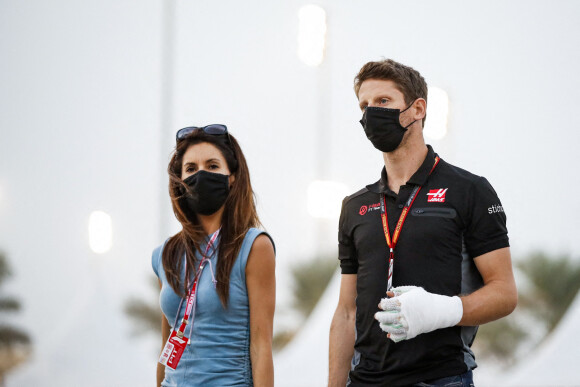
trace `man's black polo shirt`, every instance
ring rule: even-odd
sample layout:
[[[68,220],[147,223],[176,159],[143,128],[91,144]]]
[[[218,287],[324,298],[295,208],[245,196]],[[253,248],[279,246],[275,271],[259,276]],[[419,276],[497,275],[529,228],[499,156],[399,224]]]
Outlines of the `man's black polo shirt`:
[[[432,148],[428,145],[428,153],[422,165],[397,195],[388,188],[385,168],[379,181],[344,199],[339,224],[339,258],[343,274],[357,274],[356,325],[355,352],[349,377],[352,386],[382,386],[405,385],[463,373],[477,366],[470,348],[478,327],[451,327],[420,335],[413,339],[395,343],[387,339],[374,317],[379,302],[387,290],[388,249],[381,221],[380,194],[385,194],[389,228],[392,234],[406,201],[416,185],[422,186],[404,223],[395,250],[393,286],[413,285],[422,287],[428,292],[451,296],[471,293],[482,285],[481,277],[473,262],[473,258],[492,251],[509,246],[504,210],[494,190],[485,178],[477,176],[441,160],[430,175],[436,156]]]

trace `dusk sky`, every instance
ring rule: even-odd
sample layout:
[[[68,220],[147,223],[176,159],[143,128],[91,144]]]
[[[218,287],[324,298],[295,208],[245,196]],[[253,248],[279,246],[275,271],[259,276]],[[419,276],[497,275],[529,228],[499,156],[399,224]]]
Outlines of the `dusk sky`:
[[[135,327],[122,311],[126,300],[134,296],[155,302],[157,295],[150,285],[152,250],[179,229],[168,202],[166,169],[177,128],[223,122],[238,139],[248,161],[261,219],[277,244],[277,291],[276,332],[292,325],[290,267],[322,254],[335,255],[338,210],[332,219],[320,221],[308,214],[307,188],[314,179],[341,182],[350,194],[381,177],[382,157],[367,140],[358,121],[362,117],[352,87],[354,76],[365,62],[389,57],[419,70],[430,86],[444,90],[449,98],[448,135],[440,140],[427,139],[444,160],[487,178],[497,191],[506,213],[512,251],[515,261],[536,250],[580,257],[580,202],[574,196],[580,189],[576,156],[580,138],[576,115],[580,92],[580,2],[571,0],[495,1],[317,1],[327,14],[325,59],[319,67],[306,66],[297,56],[298,10],[307,2],[226,1],[204,2],[160,0],[104,0],[97,2],[62,0],[0,0],[0,247],[8,258],[15,276],[0,290],[20,298],[24,311],[8,320],[30,333],[35,348],[31,361],[9,376],[6,386],[153,386],[160,337],[135,336]],[[88,218],[97,209],[111,215],[113,231],[112,248],[105,254],[95,254],[88,246]],[[124,348],[122,367],[113,348]]]

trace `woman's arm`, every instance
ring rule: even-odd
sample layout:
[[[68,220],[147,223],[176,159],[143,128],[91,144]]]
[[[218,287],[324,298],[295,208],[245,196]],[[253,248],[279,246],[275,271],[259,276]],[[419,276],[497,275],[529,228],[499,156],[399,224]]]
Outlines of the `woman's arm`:
[[[251,249],[246,267],[246,282],[248,291],[250,314],[250,352],[254,387],[272,387],[274,383],[274,377],[272,351],[273,320],[275,305],[275,252],[271,241],[268,236],[262,234],[257,237]]]
[[[162,312],[161,316],[162,332],[162,345],[161,350],[162,352],[164,348],[165,344],[168,340],[171,329],[165,317]],[[160,387],[163,380],[165,376],[165,366],[158,362],[157,365],[157,386]],[[161,281],[160,286],[161,288]]]

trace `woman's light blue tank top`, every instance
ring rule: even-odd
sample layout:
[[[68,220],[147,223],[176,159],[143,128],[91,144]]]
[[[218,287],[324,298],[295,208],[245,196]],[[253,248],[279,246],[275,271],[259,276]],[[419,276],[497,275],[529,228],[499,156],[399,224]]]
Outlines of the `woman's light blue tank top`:
[[[197,302],[191,335],[191,345],[187,346],[176,369],[165,367],[165,378],[161,384],[166,387],[223,386],[253,386],[249,347],[250,340],[249,317],[249,304],[245,272],[248,256],[253,243],[257,236],[265,232],[252,227],[247,233],[231,272],[228,308],[224,310],[213,283],[211,270],[217,267],[217,254],[213,254],[210,265],[206,265],[198,282],[197,295]],[[162,264],[162,245],[154,250],[152,258],[153,269],[161,282],[160,305],[165,317],[172,329],[181,299],[168,284]],[[186,301],[184,301],[177,320],[178,325],[184,316]],[[208,239],[201,247],[201,251],[205,251]],[[189,335],[189,325],[184,334]]]

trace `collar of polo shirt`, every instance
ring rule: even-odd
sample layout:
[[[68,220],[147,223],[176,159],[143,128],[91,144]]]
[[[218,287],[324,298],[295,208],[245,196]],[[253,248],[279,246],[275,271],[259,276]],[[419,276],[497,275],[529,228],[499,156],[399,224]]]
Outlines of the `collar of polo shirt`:
[[[425,184],[435,161],[436,154],[431,146],[427,144],[428,150],[427,156],[424,161],[420,167],[415,173],[408,181],[407,184],[417,185],[421,185],[421,186]],[[365,186],[369,191],[380,194],[386,194],[392,192],[388,187],[388,180],[386,170],[384,166],[381,173],[381,179],[375,183]]]

